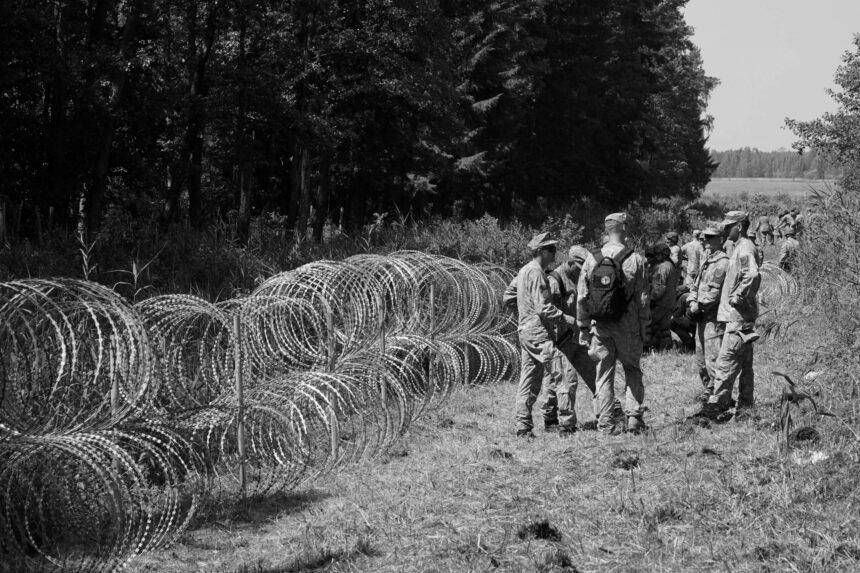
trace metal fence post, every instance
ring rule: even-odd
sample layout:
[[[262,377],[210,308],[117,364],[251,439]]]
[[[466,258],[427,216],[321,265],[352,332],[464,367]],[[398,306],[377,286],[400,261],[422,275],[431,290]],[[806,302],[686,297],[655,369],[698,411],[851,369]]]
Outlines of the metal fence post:
[[[326,305],[327,348],[327,372],[334,372],[336,364],[334,326],[334,319],[333,312],[330,306]],[[335,392],[329,394],[330,437],[330,447],[333,458],[337,459],[339,448],[339,429],[336,415],[335,402],[337,398]]]
[[[435,355],[434,347],[435,341],[435,331],[436,327],[435,312],[435,283],[430,283],[429,302],[430,315],[429,324],[429,331],[430,348],[428,360],[428,389],[432,392],[436,391],[433,385],[432,372]]]
[[[239,460],[239,478],[242,497],[246,496],[247,489],[246,478],[245,426],[244,421],[244,393],[242,373],[241,338],[240,340],[241,330],[240,317],[237,311],[233,318],[234,373],[235,389],[238,408],[237,415],[237,436]]]
[[[378,377],[380,388],[381,400],[387,412],[388,398],[388,388],[383,375],[384,369],[384,364],[386,349],[385,315],[384,306],[384,302],[380,294],[379,299],[380,316],[379,323],[379,342],[380,356],[378,366]]]

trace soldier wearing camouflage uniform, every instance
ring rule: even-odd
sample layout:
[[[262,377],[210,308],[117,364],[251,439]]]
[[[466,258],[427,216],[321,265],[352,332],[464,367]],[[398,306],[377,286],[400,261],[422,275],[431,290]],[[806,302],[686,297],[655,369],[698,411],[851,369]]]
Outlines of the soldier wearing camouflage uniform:
[[[707,255],[690,295],[690,317],[696,321],[696,360],[703,389],[701,400],[705,403],[713,393],[716,364],[723,337],[725,325],[717,321],[718,308],[730,257],[722,250],[722,230],[715,227],[709,227],[702,232],[708,244]]]
[[[671,320],[677,301],[677,291],[678,279],[676,267],[670,259],[670,247],[665,244],[658,244],[652,249],[654,263],[650,275],[650,293],[651,315],[646,344],[653,348],[664,350],[672,347]]]
[[[684,284],[691,288],[696,281],[704,254],[704,252],[700,238],[701,234],[700,230],[694,230],[692,240],[682,246],[681,249]]]
[[[754,328],[758,313],[757,294],[760,286],[759,261],[756,246],[745,236],[749,227],[749,218],[747,212],[733,211],[727,214],[723,223],[729,238],[735,245],[727,269],[718,309],[717,320],[726,326],[716,365],[713,393],[700,414],[710,418],[718,418],[732,407],[732,393],[736,377],[740,378],[739,385],[738,409],[752,407],[754,403],[753,344],[759,337]]]
[[[596,409],[595,365],[588,355],[588,348],[579,344],[578,330],[563,322],[555,326],[554,333],[555,347],[551,362],[544,375],[544,385],[547,391],[547,400],[543,408],[545,428],[549,429],[557,424],[559,428],[559,434],[563,436],[575,432],[577,428],[577,420],[575,409],[578,373],[592,395],[592,406]],[[576,312],[577,288],[580,272],[589,252],[581,246],[572,246],[568,255],[568,261],[557,267],[548,277],[551,302],[565,314],[575,316]]]
[[[591,353],[597,360],[597,388],[599,417],[598,430],[614,435],[624,431],[623,421],[613,416],[615,374],[616,362],[620,360],[625,372],[626,396],[624,411],[627,417],[627,430],[635,432],[643,431],[646,427],[643,420],[645,391],[640,363],[646,329],[650,318],[648,295],[649,290],[644,259],[626,246],[626,213],[615,213],[606,218],[605,227],[610,240],[600,249],[590,254],[583,267],[578,284],[577,317],[580,329],[580,343],[584,346],[592,345]],[[595,312],[597,297],[602,292],[600,287],[611,283],[621,286],[612,295],[618,294],[622,306],[616,318],[598,318],[609,314]],[[605,273],[613,264],[619,280],[614,283]],[[599,284],[595,283],[596,274],[600,277]]]
[[[516,304],[518,315],[518,332],[521,349],[521,374],[516,399],[517,437],[533,437],[532,408],[540,390],[545,368],[551,363],[555,348],[551,333],[563,322],[575,327],[576,318],[565,314],[551,302],[549,285],[545,271],[554,263],[557,242],[549,237],[547,233],[542,233],[534,238],[528,245],[533,254],[533,260],[522,268],[504,293],[503,301],[507,307]]]

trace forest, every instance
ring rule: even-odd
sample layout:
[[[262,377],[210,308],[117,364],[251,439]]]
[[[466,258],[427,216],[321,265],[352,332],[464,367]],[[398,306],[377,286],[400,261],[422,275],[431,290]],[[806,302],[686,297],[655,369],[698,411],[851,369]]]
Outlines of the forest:
[[[591,199],[607,206],[671,196],[692,198],[707,184],[715,164],[705,146],[710,120],[704,109],[717,80],[707,76],[682,13],[687,0],[409,0],[303,0],[260,2],[253,0],[5,0],[0,9],[0,241],[24,237],[37,246],[52,236],[109,236],[112,228],[204,229],[224,222],[244,244],[254,221],[267,219],[300,239],[321,239],[327,224],[345,230],[360,229],[380,213],[398,213],[420,219],[431,215],[538,219],[557,206]]]
[[[842,177],[843,169],[829,162],[815,149],[792,151],[783,150],[770,152],[747,147],[741,149],[722,151],[714,151],[711,155],[713,162],[718,164],[712,176],[722,178],[775,178],[798,179],[837,179]]]

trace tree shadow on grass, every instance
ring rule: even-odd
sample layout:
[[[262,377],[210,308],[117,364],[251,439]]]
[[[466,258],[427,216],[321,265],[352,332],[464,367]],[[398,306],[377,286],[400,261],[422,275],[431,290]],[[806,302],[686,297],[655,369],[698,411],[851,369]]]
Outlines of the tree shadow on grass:
[[[265,564],[261,562],[254,564],[246,564],[236,569],[236,573],[305,573],[326,570],[335,563],[341,563],[351,561],[364,556],[371,557],[379,554],[366,539],[362,538],[349,548],[333,548],[325,547],[294,558],[289,562],[274,566]]]
[[[256,525],[278,516],[299,512],[330,497],[329,493],[321,490],[310,489],[301,491],[286,492],[268,496],[256,496],[245,499],[226,499],[215,503],[210,507],[198,514],[197,523],[203,525],[213,522],[227,522],[233,525]]]

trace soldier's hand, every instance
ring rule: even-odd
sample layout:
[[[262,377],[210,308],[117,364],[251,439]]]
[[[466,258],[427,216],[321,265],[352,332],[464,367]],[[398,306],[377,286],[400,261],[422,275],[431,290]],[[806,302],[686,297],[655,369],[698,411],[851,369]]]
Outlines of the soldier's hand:
[[[579,334],[579,344],[582,346],[590,346],[591,340],[591,334],[589,329],[580,329]]]
[[[692,320],[698,320],[701,316],[701,311],[698,303],[693,302],[690,306],[687,313],[688,317]]]

